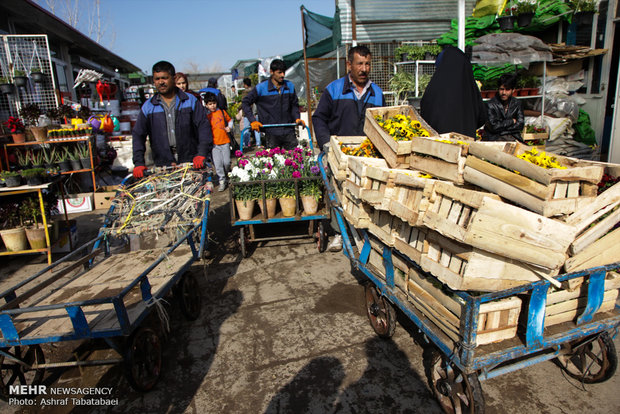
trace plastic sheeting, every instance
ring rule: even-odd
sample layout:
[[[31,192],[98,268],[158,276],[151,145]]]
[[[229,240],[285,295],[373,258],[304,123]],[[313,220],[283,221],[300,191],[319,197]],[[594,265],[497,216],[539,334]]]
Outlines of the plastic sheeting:
[[[516,33],[493,33],[479,37],[476,41],[477,44],[473,46],[472,57],[472,62],[485,65],[503,65],[507,63],[523,65],[527,68],[531,62],[552,61],[553,57],[551,52],[551,48],[539,39],[535,37]]]

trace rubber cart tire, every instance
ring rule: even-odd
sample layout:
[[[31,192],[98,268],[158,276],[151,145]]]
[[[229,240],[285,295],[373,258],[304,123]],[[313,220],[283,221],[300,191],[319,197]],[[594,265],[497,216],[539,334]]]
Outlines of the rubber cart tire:
[[[617,369],[618,359],[615,346],[608,332],[602,332],[602,333],[572,342],[564,347],[566,354],[560,355],[557,359],[562,369],[571,377],[590,384],[603,382],[611,378]]]
[[[477,375],[473,374],[465,375],[454,365],[437,349],[432,349],[425,352],[424,359],[425,371],[430,389],[444,412],[449,413],[456,413],[483,414],[485,409],[485,404],[481,386]]]
[[[245,227],[242,226],[240,229],[240,249],[242,257],[242,258],[246,258],[249,256],[248,245],[247,235],[246,234]]]
[[[327,246],[327,235],[325,231],[325,227],[324,223],[321,219],[318,223],[317,238],[317,244],[318,250],[321,254],[322,253],[326,250]]]
[[[181,278],[175,291],[181,311],[188,321],[195,321],[199,316],[201,311],[202,299],[198,282],[193,274],[189,273],[185,273]]]
[[[135,390],[145,392],[151,390],[157,383],[161,375],[162,359],[162,347],[160,337],[153,329],[144,327],[145,328],[139,328],[129,337],[125,354],[125,373],[129,383]]]
[[[33,369],[28,369],[22,365],[0,355],[0,396],[3,400],[7,401],[10,396],[9,389],[10,385],[40,385],[45,373],[45,368]],[[39,345],[32,345],[30,346],[19,346],[2,349],[3,351],[13,356],[29,365],[45,363],[44,353]]]
[[[396,314],[392,305],[385,297],[380,295],[375,286],[370,283],[365,286],[366,309],[368,318],[371,325],[377,335],[382,338],[391,338],[394,333],[396,325]]]

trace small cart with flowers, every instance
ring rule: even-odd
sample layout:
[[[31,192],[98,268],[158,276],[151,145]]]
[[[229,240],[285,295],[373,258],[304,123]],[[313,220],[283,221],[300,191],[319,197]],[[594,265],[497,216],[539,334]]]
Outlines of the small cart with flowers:
[[[292,150],[278,148],[266,149],[244,154],[238,150],[236,163],[229,174],[230,178],[231,222],[233,226],[239,227],[240,250],[243,257],[249,257],[249,243],[306,238],[315,238],[319,252],[325,251],[327,242],[326,222],[330,217],[330,211],[325,202],[325,192],[309,129],[306,127],[309,138],[308,146],[299,146]],[[308,222],[307,232],[290,234],[294,222]],[[283,127],[296,127],[296,124],[271,124],[262,128]],[[259,234],[258,226],[272,229],[268,234]],[[276,233],[276,226],[280,227]]]

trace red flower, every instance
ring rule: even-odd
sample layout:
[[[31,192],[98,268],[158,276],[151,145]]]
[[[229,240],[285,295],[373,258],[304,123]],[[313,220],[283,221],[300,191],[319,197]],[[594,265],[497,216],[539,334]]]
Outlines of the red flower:
[[[25,129],[24,125],[20,119],[12,116],[10,116],[7,121],[4,121],[3,124],[8,128],[9,128],[11,133],[22,133]]]
[[[301,173],[298,171],[294,171],[292,175],[293,178],[299,178],[301,177]]]

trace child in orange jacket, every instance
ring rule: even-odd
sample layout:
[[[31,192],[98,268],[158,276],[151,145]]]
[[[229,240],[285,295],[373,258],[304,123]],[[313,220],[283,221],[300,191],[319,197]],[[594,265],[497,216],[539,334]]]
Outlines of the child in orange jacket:
[[[207,118],[209,119],[212,130],[213,138],[213,142],[212,157],[213,161],[219,181],[218,191],[223,192],[226,188],[226,179],[230,166],[230,139],[228,135],[233,125],[233,121],[225,110],[218,109],[216,95],[208,91],[203,98],[207,108]]]

